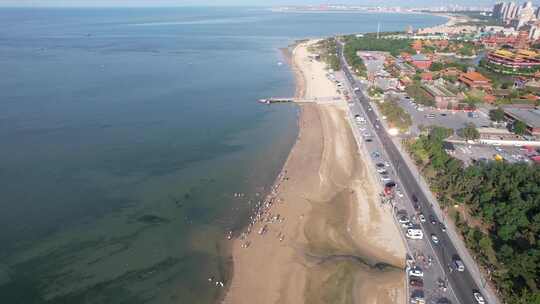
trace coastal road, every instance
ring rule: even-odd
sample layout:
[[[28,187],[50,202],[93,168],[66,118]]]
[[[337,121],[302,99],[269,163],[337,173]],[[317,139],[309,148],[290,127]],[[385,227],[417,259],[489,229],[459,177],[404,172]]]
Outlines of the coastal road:
[[[453,262],[453,258],[459,256],[457,251],[453,243],[447,233],[441,232],[440,225],[431,225],[428,221],[421,226],[423,226],[425,236],[429,238],[430,235],[434,234],[438,236],[440,241],[439,244],[433,246],[436,255],[441,264],[444,274],[448,279],[458,301],[463,304],[473,304],[478,303],[473,296],[473,289],[484,290],[484,286],[478,286],[473,278],[467,266],[462,272],[456,270]],[[431,216],[437,217],[433,205],[431,205],[422,187],[419,182],[420,177],[412,173],[400,152],[384,128],[380,127],[374,129],[386,153],[397,172],[396,173],[401,182],[401,186],[412,201],[417,201],[421,212],[428,218]],[[353,98],[354,102],[361,106],[366,114],[367,118],[371,125],[379,124],[375,111],[370,110],[371,106],[369,101],[362,89],[355,91]],[[351,73],[341,52],[341,48],[339,48],[342,65],[342,69],[351,88],[363,86],[358,83]],[[481,278],[477,277],[477,281],[482,282]],[[481,292],[485,297],[486,291]]]

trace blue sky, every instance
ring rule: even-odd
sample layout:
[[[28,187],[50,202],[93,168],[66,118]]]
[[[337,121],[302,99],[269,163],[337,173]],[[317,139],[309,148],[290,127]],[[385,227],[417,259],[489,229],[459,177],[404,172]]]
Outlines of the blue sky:
[[[465,5],[490,5],[497,1],[489,0],[478,0],[474,1],[466,0],[456,0],[452,1],[446,0],[377,0],[338,0],[334,1],[314,0],[0,0],[0,6],[96,6],[172,6],[183,5],[190,6],[201,5],[210,6],[237,5],[252,6],[257,5],[268,6],[292,4],[311,4],[332,3],[370,5],[407,5],[411,6],[418,5],[431,5],[429,6],[440,5],[456,4]]]

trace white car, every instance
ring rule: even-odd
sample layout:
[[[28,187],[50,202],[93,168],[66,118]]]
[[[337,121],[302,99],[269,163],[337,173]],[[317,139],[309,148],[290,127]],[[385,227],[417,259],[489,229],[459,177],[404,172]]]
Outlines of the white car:
[[[479,291],[473,291],[473,295],[475,299],[477,302],[477,303],[481,304],[485,304],[486,302],[485,300]]]
[[[406,237],[407,237],[411,239],[418,240],[423,239],[423,232],[421,229],[415,228],[411,228],[407,229]]]
[[[409,270],[409,276],[422,277],[423,277],[423,272],[420,267],[415,267]]]
[[[420,212],[419,218],[422,223],[426,222],[426,220],[425,216],[421,213]]]
[[[401,198],[405,197],[404,196],[402,192],[400,191],[402,190],[397,190],[396,193],[397,196]]]
[[[381,174],[384,174],[382,173],[387,172],[385,168],[377,168],[376,171]]]
[[[399,217],[398,221],[403,224],[404,223],[408,223],[409,221],[408,217],[405,215],[403,215]]]
[[[405,228],[405,229],[414,227],[414,224],[412,222],[408,222],[406,223],[402,223],[402,227]]]
[[[438,244],[439,242],[439,238],[434,234],[432,234],[431,237],[433,243]]]

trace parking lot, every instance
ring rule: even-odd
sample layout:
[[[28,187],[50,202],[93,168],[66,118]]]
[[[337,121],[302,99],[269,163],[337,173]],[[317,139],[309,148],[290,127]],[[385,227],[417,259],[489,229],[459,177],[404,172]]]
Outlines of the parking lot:
[[[477,161],[487,161],[504,160],[510,163],[523,162],[530,163],[531,161],[529,157],[537,154],[535,150],[530,150],[526,148],[516,147],[508,147],[481,145],[453,144],[447,147],[452,149],[446,149],[448,153],[454,157],[463,161],[467,166]]]
[[[463,128],[468,124],[471,123],[478,127],[490,127],[491,122],[485,113],[478,111],[469,113],[461,111],[440,110],[429,107],[425,107],[421,105],[417,105],[413,100],[406,97],[405,94],[399,94],[399,103],[411,116],[414,125],[411,128],[411,135],[415,136],[419,134],[421,126],[427,126],[434,125],[453,129],[456,131]]]

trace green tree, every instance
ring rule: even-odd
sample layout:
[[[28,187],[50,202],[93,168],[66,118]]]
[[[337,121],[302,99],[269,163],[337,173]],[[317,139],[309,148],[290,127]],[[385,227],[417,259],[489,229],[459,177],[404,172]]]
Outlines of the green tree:
[[[496,122],[500,122],[504,121],[505,117],[504,112],[501,108],[497,108],[489,111],[489,116],[491,120]]]
[[[521,121],[516,121],[514,124],[513,129],[514,133],[519,134],[517,135],[522,135],[526,133],[527,129],[527,128],[526,124]]]
[[[481,136],[480,135],[477,129],[474,124],[470,123],[464,128],[460,130],[460,136],[461,136],[467,140],[475,140],[479,138]]]
[[[440,70],[444,69],[444,64],[440,62],[433,62],[431,66],[430,65],[430,70],[433,71],[442,71]]]

